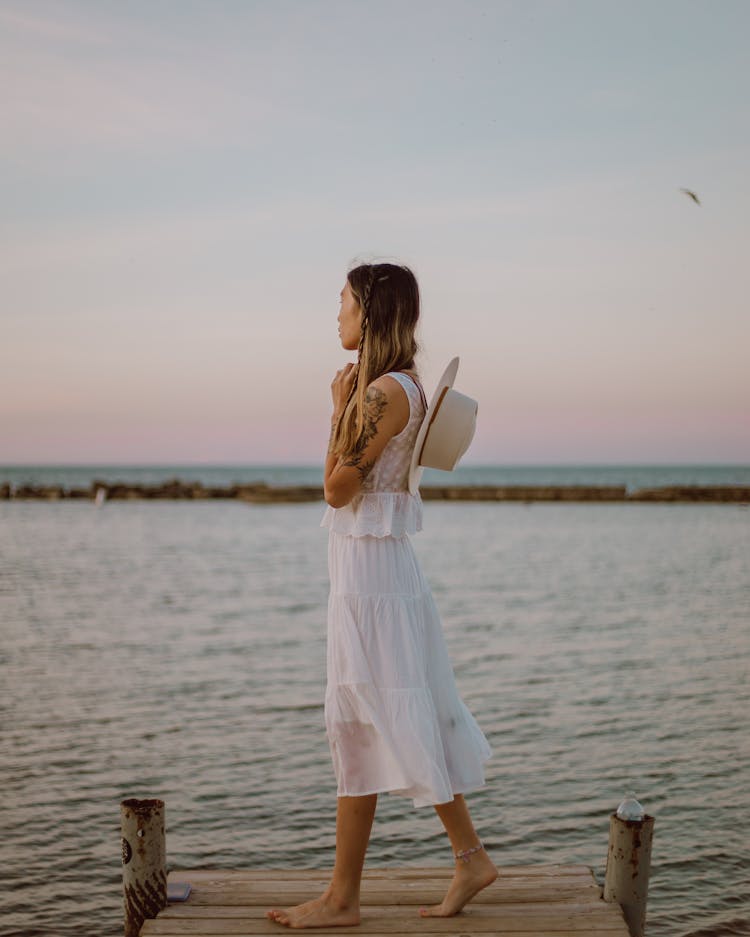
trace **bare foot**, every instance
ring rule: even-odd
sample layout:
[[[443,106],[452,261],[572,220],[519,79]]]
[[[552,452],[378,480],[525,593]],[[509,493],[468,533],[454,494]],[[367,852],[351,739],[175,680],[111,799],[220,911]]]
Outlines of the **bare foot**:
[[[420,915],[427,917],[431,916],[444,917],[455,915],[480,891],[495,881],[498,875],[498,870],[483,850],[470,857],[470,862],[456,861],[456,872],[441,904],[427,908],[420,908]]]
[[[288,909],[272,909],[266,912],[266,916],[271,920],[279,924],[292,928],[309,928],[339,926],[354,926],[360,923],[359,904],[348,903],[335,898],[329,889],[323,895],[318,898]]]

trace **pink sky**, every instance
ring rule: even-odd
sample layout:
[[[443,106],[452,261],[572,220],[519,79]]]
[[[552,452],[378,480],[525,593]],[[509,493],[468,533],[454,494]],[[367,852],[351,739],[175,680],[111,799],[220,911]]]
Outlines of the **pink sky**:
[[[750,83],[746,44],[750,7],[706,7],[532,3],[433,5],[427,30],[422,3],[399,7],[399,31],[388,28],[388,8],[336,3],[182,7],[141,3],[102,6],[64,2],[5,3],[0,10],[0,51],[8,73],[0,91],[7,140],[0,155],[4,195],[0,324],[0,462],[309,462],[319,460],[327,439],[330,379],[347,357],[336,344],[337,299],[347,267],[355,259],[398,258],[414,267],[423,291],[422,370],[428,393],[450,356],[461,355],[458,388],[480,400],[478,431],[467,462],[750,462],[750,321],[747,296],[750,126],[744,91]],[[679,190],[683,185],[699,192],[700,207]]]

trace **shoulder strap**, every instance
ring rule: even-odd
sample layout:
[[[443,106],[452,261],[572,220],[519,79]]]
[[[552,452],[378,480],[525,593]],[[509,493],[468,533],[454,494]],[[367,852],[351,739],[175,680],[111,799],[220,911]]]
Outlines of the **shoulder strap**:
[[[397,371],[393,372],[388,372],[392,375],[399,375],[408,378],[416,387],[423,403],[425,413],[427,412],[428,406],[424,391],[420,383],[411,375],[404,372]]]

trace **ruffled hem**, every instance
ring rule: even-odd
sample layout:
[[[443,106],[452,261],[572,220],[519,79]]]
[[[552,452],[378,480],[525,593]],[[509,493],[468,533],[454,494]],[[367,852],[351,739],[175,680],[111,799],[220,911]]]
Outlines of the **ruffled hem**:
[[[468,792],[484,786],[483,764],[492,754],[486,739],[462,701],[457,698],[449,713],[439,713],[429,688],[377,688],[370,684],[338,684],[327,688],[325,710],[326,727],[338,785],[338,796],[362,796],[369,793],[387,792],[412,798],[415,807],[451,802],[456,794]]]
[[[342,508],[335,508],[328,506],[320,525],[339,534],[357,537],[372,536],[381,538],[390,536],[400,538],[407,534],[412,535],[422,529],[422,502],[419,493],[413,495],[407,491],[364,492]]]

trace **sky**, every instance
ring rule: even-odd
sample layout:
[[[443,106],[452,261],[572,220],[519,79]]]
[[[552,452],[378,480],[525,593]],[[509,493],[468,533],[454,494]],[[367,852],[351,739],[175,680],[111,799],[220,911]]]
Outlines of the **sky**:
[[[317,463],[325,454],[330,418],[330,381],[352,354],[342,351],[337,336],[338,299],[348,269],[358,261],[396,260],[413,267],[423,297],[418,366],[429,394],[451,356],[462,359],[455,388],[479,400],[478,428],[466,464],[750,462],[750,107],[750,4],[743,2],[490,2],[423,0],[128,1],[0,0],[0,463]]]

